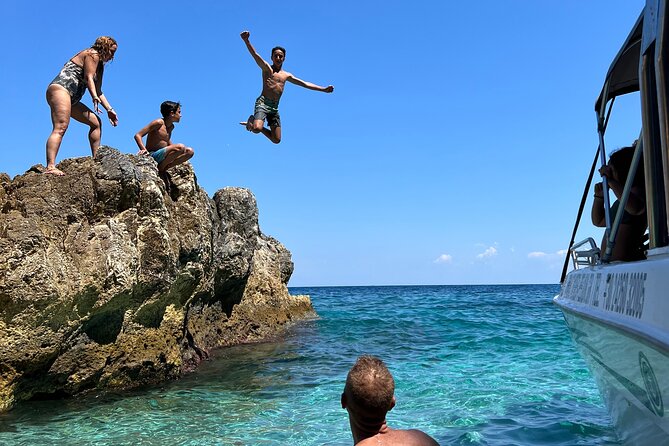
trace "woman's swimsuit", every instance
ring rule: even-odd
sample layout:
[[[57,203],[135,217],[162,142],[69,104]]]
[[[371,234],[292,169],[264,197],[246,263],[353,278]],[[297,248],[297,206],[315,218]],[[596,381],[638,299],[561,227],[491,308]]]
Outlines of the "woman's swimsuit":
[[[67,90],[71,97],[71,104],[73,105],[79,102],[83,96],[86,90],[86,83],[84,79],[84,69],[70,60],[65,64],[60,72],[51,83],[62,86]]]

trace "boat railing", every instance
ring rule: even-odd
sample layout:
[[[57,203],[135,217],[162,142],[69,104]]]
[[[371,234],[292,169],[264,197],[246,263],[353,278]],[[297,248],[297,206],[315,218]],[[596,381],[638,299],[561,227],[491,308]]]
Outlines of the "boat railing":
[[[581,267],[587,267],[596,265],[600,262],[601,252],[592,236],[588,238],[578,243],[574,244],[570,250],[570,254],[573,262],[573,268],[578,269]],[[581,248],[585,246],[582,250]]]

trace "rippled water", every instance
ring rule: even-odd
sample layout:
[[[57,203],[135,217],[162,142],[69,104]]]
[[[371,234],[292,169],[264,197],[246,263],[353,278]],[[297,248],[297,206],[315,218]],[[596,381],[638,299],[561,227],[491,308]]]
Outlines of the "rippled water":
[[[7,445],[351,445],[347,416],[338,403],[346,373],[358,355],[368,353],[384,358],[396,378],[397,405],[387,416],[391,427],[417,427],[427,432],[444,445],[619,445],[593,380],[573,346],[560,312],[550,301],[559,289],[554,285],[505,286],[332,287],[291,289],[292,294],[309,294],[321,318],[295,326],[281,341],[223,349],[192,375],[159,388],[67,400],[27,402],[0,418],[0,444]]]

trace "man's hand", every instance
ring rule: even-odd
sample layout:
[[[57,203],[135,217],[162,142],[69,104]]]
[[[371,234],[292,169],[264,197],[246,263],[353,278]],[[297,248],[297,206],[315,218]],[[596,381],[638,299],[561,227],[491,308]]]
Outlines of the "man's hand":
[[[327,93],[332,93],[334,90],[334,86],[330,85],[326,87],[323,91]]]
[[[244,31],[240,33],[240,37],[245,41],[249,41],[248,40],[250,36],[250,32],[248,31]]]

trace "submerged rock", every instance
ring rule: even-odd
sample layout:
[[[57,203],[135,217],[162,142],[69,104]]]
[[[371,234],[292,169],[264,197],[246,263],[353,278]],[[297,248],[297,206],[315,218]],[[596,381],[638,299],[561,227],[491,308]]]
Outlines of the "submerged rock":
[[[5,174],[0,174],[0,413],[19,401],[46,395],[73,395],[90,389],[129,388],[176,378],[197,366],[215,348],[267,339],[282,330],[290,321],[316,316],[307,296],[290,296],[286,285],[294,269],[290,253],[280,242],[259,232],[256,200],[249,190],[229,187],[216,192],[212,200],[200,189],[189,163],[170,169],[171,184],[169,196],[151,158],[125,155],[109,147],[100,147],[96,158],[65,159],[58,167],[67,174],[64,178],[38,173],[38,166],[12,180]]]

